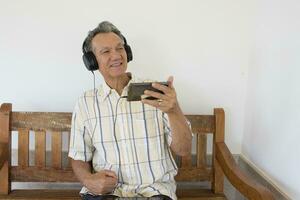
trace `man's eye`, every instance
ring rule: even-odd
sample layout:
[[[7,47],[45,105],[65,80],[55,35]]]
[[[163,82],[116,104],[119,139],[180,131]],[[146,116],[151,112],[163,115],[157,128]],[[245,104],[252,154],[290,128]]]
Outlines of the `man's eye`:
[[[106,51],[102,51],[101,54],[106,54],[110,52],[108,51],[107,49]]]

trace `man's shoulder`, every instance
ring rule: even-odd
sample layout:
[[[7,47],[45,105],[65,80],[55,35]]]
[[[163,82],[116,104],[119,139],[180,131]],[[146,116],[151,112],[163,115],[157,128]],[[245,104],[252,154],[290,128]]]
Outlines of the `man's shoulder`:
[[[102,86],[101,84],[100,86],[94,89],[90,89],[85,91],[78,97],[77,102],[77,103],[81,103],[89,101],[94,100],[97,95],[98,97],[103,95],[103,91]]]

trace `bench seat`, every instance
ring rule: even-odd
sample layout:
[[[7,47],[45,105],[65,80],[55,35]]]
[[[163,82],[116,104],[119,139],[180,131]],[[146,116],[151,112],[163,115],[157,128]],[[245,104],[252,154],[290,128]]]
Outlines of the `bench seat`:
[[[71,169],[69,159],[62,153],[63,133],[70,133],[71,121],[72,113],[46,112],[20,112],[12,111],[12,104],[2,104],[0,108],[0,199],[37,199],[43,200],[50,199],[80,199],[78,190],[63,189],[59,190],[52,189],[34,190],[11,190],[11,182],[52,182],[56,183],[71,182],[78,183],[76,178]],[[180,157],[175,155],[174,156],[179,168],[178,175],[174,178],[179,182],[209,182],[209,189],[197,188],[178,188],[177,193],[179,199],[208,200],[222,200],[226,199],[223,191],[225,175],[234,187],[247,198],[251,200],[274,200],[273,194],[269,190],[246,175],[241,171],[235,162],[232,155],[224,141],[225,135],[225,116],[223,108],[215,108],[213,114],[207,115],[186,115],[192,126],[192,130],[194,134],[194,144],[197,152],[187,156]],[[17,166],[11,166],[11,143],[12,131],[18,134],[18,162]],[[34,166],[29,166],[29,134],[34,132],[35,146],[35,161]],[[46,146],[49,142],[46,139],[46,134],[51,134],[51,156],[50,163],[46,164]],[[212,136],[212,147],[211,151],[207,151],[208,147],[207,142],[208,136]],[[211,163],[208,158],[211,157]],[[209,152],[213,152],[209,156]]]
[[[0,199],[15,200],[26,200],[30,199],[35,200],[56,200],[60,199],[67,200],[79,200],[81,199],[79,195],[79,190],[48,190],[42,189],[44,190],[15,190],[11,191],[9,195],[0,195]],[[188,200],[188,199],[201,200],[226,200],[225,196],[222,194],[215,194],[209,189],[200,189],[198,190],[194,189],[188,190],[190,189],[178,189],[177,191],[177,195],[179,199]]]

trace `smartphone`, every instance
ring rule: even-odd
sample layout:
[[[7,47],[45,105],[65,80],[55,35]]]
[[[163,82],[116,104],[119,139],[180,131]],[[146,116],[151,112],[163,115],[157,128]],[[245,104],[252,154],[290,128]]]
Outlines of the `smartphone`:
[[[163,92],[157,89],[152,87],[152,83],[154,82],[142,82],[140,83],[130,83],[129,85],[127,99],[129,101],[139,101],[143,98],[153,100],[157,99],[156,98],[151,96],[144,96],[144,91],[146,90],[150,90],[156,92],[162,93],[163,95]],[[166,86],[168,86],[168,82],[155,82]]]

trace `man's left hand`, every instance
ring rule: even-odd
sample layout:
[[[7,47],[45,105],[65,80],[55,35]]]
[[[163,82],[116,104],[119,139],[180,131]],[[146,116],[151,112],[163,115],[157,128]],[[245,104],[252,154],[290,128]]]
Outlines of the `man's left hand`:
[[[179,105],[178,103],[175,89],[173,85],[173,78],[171,75],[168,79],[168,86],[162,85],[158,83],[153,83],[152,86],[153,87],[163,92],[164,94],[148,90],[145,90],[144,94],[150,96],[157,98],[156,100],[142,99],[142,103],[144,103],[155,107],[168,114],[172,113],[176,113],[179,109]]]

